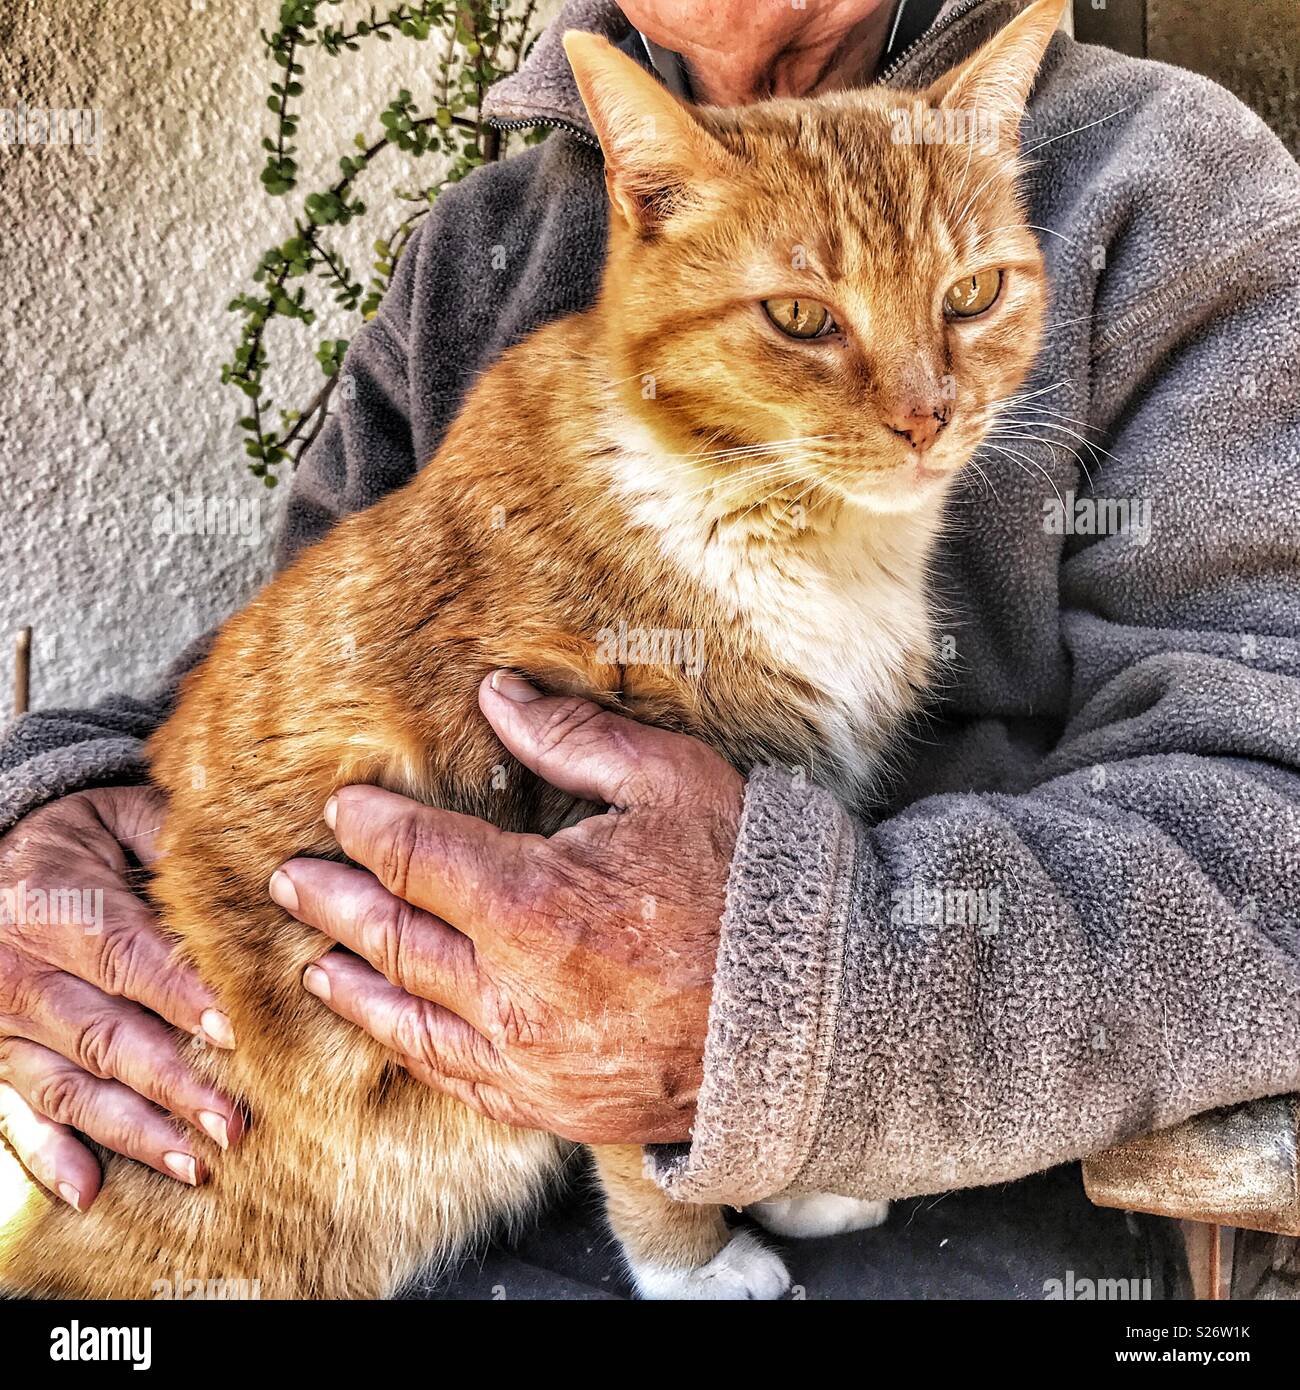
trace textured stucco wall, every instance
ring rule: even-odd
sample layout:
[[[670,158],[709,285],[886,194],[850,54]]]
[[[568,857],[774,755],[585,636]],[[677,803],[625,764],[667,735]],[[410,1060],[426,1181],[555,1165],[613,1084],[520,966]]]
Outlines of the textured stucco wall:
[[[103,113],[98,149],[0,143],[0,512],[0,724],[8,716],[14,630],[26,623],[35,629],[32,704],[48,706],[146,685],[185,642],[234,608],[262,578],[279,499],[245,473],[237,428],[240,399],[217,379],[237,337],[238,319],[224,308],[266,246],[289,234],[294,201],[266,199],[258,180],[271,115],[264,106],[270,69],[257,34],[277,16],[278,0],[0,0],[0,112],[29,108],[91,108]],[[335,161],[357,130],[375,131],[378,112],[403,84],[420,100],[431,91],[436,58],[432,44],[371,44],[345,60],[314,59],[330,76],[306,103],[300,142],[304,192],[336,177]],[[187,494],[258,503],[261,543],[232,536],[155,535],[156,504],[179,487]],[[291,351],[286,336],[272,340],[293,363],[285,404],[304,404],[323,380],[310,349],[330,328],[322,321]],[[372,208],[435,171],[432,159],[402,165],[391,153],[360,188]],[[367,218],[349,243],[353,271],[367,269],[369,243],[386,228]],[[352,3],[321,11],[334,22],[366,12]]]

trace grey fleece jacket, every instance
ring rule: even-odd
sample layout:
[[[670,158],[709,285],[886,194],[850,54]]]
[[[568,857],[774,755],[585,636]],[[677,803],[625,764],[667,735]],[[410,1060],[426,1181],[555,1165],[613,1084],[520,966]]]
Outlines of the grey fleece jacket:
[[[1027,184],[1053,287],[1051,325],[1015,453],[987,452],[958,505],[936,568],[952,671],[925,736],[910,752],[889,811],[867,821],[778,767],[751,776],[729,890],[694,1142],[657,1151],[660,1181],[680,1197],[743,1204],[789,1188],[894,1197],[1011,1179],[1209,1108],[1300,1087],[1300,275],[1300,171],[1263,125],[1224,91],[1195,75],[1057,38],[1042,73],[1024,130],[1036,162]],[[296,476],[278,554],[282,559],[408,479],[433,453],[469,384],[503,349],[546,320],[591,303],[603,261],[606,213],[600,159],[557,40],[576,24],[626,38],[626,22],[607,0],[578,0],[489,101],[497,119],[562,126],[545,142],[446,191],[424,223],[377,318],[355,338],[344,367],[354,384]],[[0,747],[0,826],[80,786],[142,777],[141,742],[170,709],[168,693],[27,716]],[[1014,13],[1011,0],[959,0],[883,80],[921,86],[966,55]],[[1098,503],[1131,507],[1128,530],[1088,525]]]

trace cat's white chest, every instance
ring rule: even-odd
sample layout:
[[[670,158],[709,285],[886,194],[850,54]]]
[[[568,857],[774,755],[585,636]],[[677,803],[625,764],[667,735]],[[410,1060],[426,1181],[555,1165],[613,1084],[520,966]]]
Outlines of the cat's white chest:
[[[914,707],[932,644],[926,573],[943,514],[941,504],[887,517],[845,504],[835,518],[801,518],[797,526],[780,504],[718,509],[697,485],[684,483],[680,464],[659,457],[647,432],[623,418],[611,435],[617,449],[605,460],[633,527],[650,533],[659,552],[728,628],[723,660],[753,662],[755,678],[781,687],[756,696],[799,704],[796,713],[820,730],[820,751],[832,753],[835,766],[811,769],[815,778],[850,796],[876,784],[882,754]]]
[[[924,585],[930,530],[909,537],[907,525],[876,528],[871,518],[851,517],[829,534],[797,535],[756,543],[752,535],[701,524],[696,508],[676,508],[663,497],[637,499],[633,519],[656,531],[660,551],[715,604],[731,634],[726,659],[752,660],[757,673],[775,668],[788,673],[785,697],[799,689],[803,713],[821,729],[823,742],[838,766],[831,780],[845,794],[861,791],[875,781],[882,749],[895,736],[916,695],[907,675],[918,671],[918,655],[930,649],[930,620]]]
[[[929,646],[929,617],[922,583],[911,583],[877,565],[862,552],[828,568],[824,555],[816,552],[809,558],[786,557],[785,563],[718,563],[715,590],[722,594],[728,578],[737,603],[737,618],[747,624],[754,640],[774,663],[791,670],[815,692],[813,712],[824,730],[830,750],[858,787],[872,782],[882,747],[892,738],[912,699],[905,673],[916,668],[917,653]]]

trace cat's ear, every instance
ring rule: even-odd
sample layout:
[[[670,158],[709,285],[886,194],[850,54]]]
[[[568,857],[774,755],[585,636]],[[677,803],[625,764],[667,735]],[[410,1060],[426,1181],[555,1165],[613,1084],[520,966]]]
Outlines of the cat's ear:
[[[689,109],[638,64],[607,41],[594,34],[576,30],[565,33],[563,41],[581,96],[604,153],[607,186],[614,209],[639,233],[650,233],[714,176],[724,175],[733,157],[695,118]]]
[[[932,103],[944,109],[974,113],[995,123],[997,144],[1012,150],[1016,145],[1019,125],[1046,51],[1069,0],[1035,0],[965,62],[936,82],[927,94]]]

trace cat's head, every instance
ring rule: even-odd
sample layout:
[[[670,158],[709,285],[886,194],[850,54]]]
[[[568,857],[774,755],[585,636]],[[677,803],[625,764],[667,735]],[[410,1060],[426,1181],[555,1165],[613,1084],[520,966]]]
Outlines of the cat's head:
[[[1041,341],[1046,291],[1043,261],[1017,189],[1019,120],[1064,0],[1037,0],[977,53],[926,92],[873,88],[733,109],[687,107],[625,55],[597,36],[571,32],[564,42],[604,154],[611,209],[609,257],[602,288],[602,328],[623,401],[652,450],[671,462],[684,486],[710,488],[742,508],[790,504],[808,512],[849,501],[879,512],[908,512],[942,493],[988,431],[993,413],[1023,382]]]

